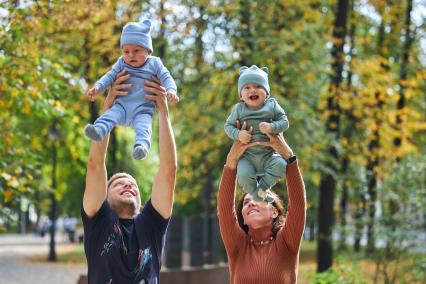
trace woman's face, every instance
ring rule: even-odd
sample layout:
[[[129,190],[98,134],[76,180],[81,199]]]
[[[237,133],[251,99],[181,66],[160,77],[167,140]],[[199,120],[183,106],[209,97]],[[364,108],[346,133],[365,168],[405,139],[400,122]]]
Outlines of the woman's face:
[[[261,228],[265,226],[272,226],[272,222],[278,215],[278,211],[274,206],[269,203],[265,202],[259,202],[253,201],[251,194],[246,194],[243,200],[242,215],[244,220],[244,224],[248,226],[249,228],[253,229],[257,229]]]

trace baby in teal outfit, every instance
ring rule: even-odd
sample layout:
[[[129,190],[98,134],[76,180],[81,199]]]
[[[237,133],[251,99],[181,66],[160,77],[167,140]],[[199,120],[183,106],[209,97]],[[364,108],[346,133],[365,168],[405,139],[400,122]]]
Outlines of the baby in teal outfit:
[[[289,128],[289,123],[286,115],[283,109],[274,98],[270,98],[270,89],[268,81],[268,68],[264,67],[260,68],[254,65],[249,68],[245,66],[240,68],[240,76],[238,82],[238,90],[241,102],[235,105],[225,124],[225,131],[228,136],[234,140],[238,140],[245,144],[256,141],[270,141],[266,133],[276,134],[281,133]],[[273,200],[269,193],[269,189],[277,183],[280,178],[284,175],[287,163],[275,150],[269,147],[259,145],[248,148],[238,163],[237,170],[237,179],[244,192],[250,193],[255,201],[262,201],[272,202]],[[243,130],[237,129],[237,119],[241,124],[246,122],[247,128]]]

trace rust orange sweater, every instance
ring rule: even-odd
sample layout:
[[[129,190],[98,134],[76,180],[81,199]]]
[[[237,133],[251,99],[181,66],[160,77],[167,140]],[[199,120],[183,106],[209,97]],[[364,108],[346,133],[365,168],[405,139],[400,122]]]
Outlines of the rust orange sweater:
[[[289,202],[286,220],[284,225],[273,240],[263,245],[251,242],[251,238],[238,224],[235,207],[236,171],[225,166],[223,172],[218,194],[218,214],[221,234],[227,253],[232,284],[251,284],[266,283],[271,284],[296,283],[301,240],[305,225],[306,212],[305,207],[306,201],[305,186],[296,160],[288,164],[286,172],[287,189]]]

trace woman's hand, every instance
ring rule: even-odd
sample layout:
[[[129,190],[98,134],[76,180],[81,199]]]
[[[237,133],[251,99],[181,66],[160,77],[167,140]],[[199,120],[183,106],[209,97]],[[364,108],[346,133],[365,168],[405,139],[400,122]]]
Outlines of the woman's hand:
[[[165,89],[161,84],[159,79],[155,76],[151,77],[154,81],[154,82],[146,80],[145,81],[145,85],[144,90],[154,94],[155,95],[147,95],[146,93],[145,98],[147,99],[155,102],[158,113],[167,114],[168,112],[167,97],[167,93]]]
[[[293,156],[294,156],[293,152],[289,145],[286,142],[282,134],[283,133],[277,134],[273,134],[267,133],[268,138],[269,137],[270,141],[268,142],[259,142],[259,146],[260,145],[271,147],[282,156],[286,160]]]
[[[133,85],[131,84],[123,84],[123,81],[124,82],[130,78],[130,74],[127,74],[126,71],[121,71],[121,72],[117,74],[116,79],[112,85],[108,92],[108,94],[104,102],[104,111],[110,108],[113,104],[117,96],[124,96],[128,94],[127,88],[128,89]]]
[[[227,156],[226,164],[225,165],[230,168],[232,169],[236,169],[239,160],[246,150],[248,148],[255,145],[259,145],[259,142],[250,143],[248,144],[244,144],[238,140],[235,140]],[[246,122],[244,122],[241,128],[240,123],[237,119],[236,125],[237,123],[237,128],[246,131],[247,126]],[[253,131],[253,130],[252,126],[247,132],[251,135]]]

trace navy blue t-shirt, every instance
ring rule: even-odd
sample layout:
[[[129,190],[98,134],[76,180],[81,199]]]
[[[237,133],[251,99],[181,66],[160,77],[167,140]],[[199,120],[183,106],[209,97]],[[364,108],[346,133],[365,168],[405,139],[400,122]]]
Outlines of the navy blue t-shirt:
[[[87,216],[83,209],[81,211],[84,229],[84,247],[88,264],[88,278],[89,284],[105,284],[109,283],[118,284],[138,284],[143,283],[155,284],[159,282],[159,274],[161,266],[161,257],[163,252],[165,237],[169,219],[165,219],[153,208],[150,199],[140,213],[132,219],[120,219],[115,212],[106,201],[102,205],[99,211],[91,219]]]

